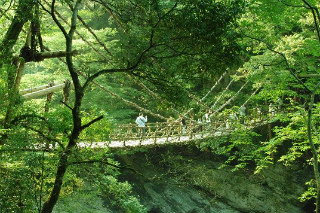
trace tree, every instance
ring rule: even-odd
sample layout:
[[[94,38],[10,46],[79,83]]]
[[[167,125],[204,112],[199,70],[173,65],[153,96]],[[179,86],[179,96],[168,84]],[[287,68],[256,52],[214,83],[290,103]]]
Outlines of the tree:
[[[205,1],[197,3],[190,1],[178,1],[174,3],[165,1],[87,1],[82,4],[81,0],[75,2],[54,0],[50,3],[45,1],[38,1],[34,7],[39,8],[41,16],[40,22],[42,27],[46,24],[53,26],[42,30],[45,40],[51,41],[50,45],[57,47],[65,46],[65,58],[68,72],[63,75],[71,77],[74,87],[74,95],[71,100],[72,105],[64,102],[65,110],[54,109],[65,116],[57,121],[47,113],[41,114],[39,109],[30,114],[30,109],[22,109],[20,113],[8,113],[8,118],[4,127],[14,130],[7,134],[7,139],[13,141],[18,140],[14,136],[20,131],[29,135],[26,146],[16,146],[12,148],[23,148],[35,145],[39,138],[48,142],[58,144],[58,149],[51,153],[56,161],[50,164],[56,166],[56,171],[53,184],[45,203],[38,208],[38,212],[52,212],[60,194],[67,171],[71,164],[74,156],[80,155],[77,145],[84,132],[97,122],[101,122],[103,116],[99,115],[91,120],[84,119],[82,105],[86,92],[91,88],[94,81],[102,82],[105,75],[125,73],[149,82],[148,86],[155,88],[163,93],[169,94],[173,89],[178,91],[172,94],[172,99],[181,98],[182,87],[195,84],[182,81],[177,82],[180,77],[191,79],[197,75],[212,75],[203,73],[203,69],[209,70],[211,66],[219,64],[222,68],[228,65],[222,61],[201,66],[203,58],[220,57],[230,58],[237,49],[232,42],[236,37],[229,34],[236,15],[240,12],[239,7],[242,1],[219,2]],[[103,12],[102,16],[108,18],[108,22],[98,24],[93,21],[100,17],[95,16],[83,19],[82,16],[97,14],[96,11]],[[81,58],[73,57],[72,51],[76,48],[84,49]],[[84,161],[84,163],[104,162],[98,155],[96,159]],[[17,103],[17,99],[8,102],[9,110]],[[193,71],[189,73],[185,70],[178,70],[188,63],[187,70]],[[90,36],[95,40],[94,45],[85,38]],[[40,160],[37,169],[47,165]],[[40,171],[40,186],[45,179]],[[14,48],[19,49],[18,42],[13,42]],[[3,62],[3,67],[11,63],[11,60]],[[28,62],[37,62],[33,56]],[[90,25],[102,28],[93,30]],[[6,143],[4,147],[10,148],[11,143]],[[67,22],[65,17],[71,18],[71,23]],[[75,27],[81,22],[83,28]],[[100,39],[96,34],[101,30]],[[86,9],[96,7],[94,11]],[[91,32],[84,35],[83,31]],[[28,122],[34,122],[32,127]],[[169,62],[173,66],[166,66]],[[40,107],[36,103],[32,106]],[[8,96],[12,95],[8,91]],[[65,117],[67,121],[63,123]]]
[[[277,160],[289,164],[297,159],[301,159],[312,164],[314,172],[316,193],[309,193],[316,198],[316,212],[320,212],[320,194],[318,152],[319,137],[317,125],[319,121],[317,113],[318,109],[319,83],[318,84],[320,39],[319,28],[320,19],[317,1],[279,1],[275,2],[265,1],[248,1],[245,14],[239,21],[239,32],[244,36],[239,41],[246,49],[247,60],[238,71],[252,80],[256,88],[261,88],[254,100],[258,107],[267,108],[259,105],[269,103],[276,105],[279,99],[283,102],[282,110],[286,113],[279,113],[276,118],[271,118],[271,122],[280,119],[274,130],[274,135],[268,141],[258,144],[254,142],[249,142],[251,149],[246,149],[249,143],[240,143],[237,139],[228,148],[239,148],[238,159],[233,156],[229,157],[229,163],[237,161],[239,167],[254,161],[257,166],[257,171],[273,163]],[[281,153],[281,147],[288,150]]]

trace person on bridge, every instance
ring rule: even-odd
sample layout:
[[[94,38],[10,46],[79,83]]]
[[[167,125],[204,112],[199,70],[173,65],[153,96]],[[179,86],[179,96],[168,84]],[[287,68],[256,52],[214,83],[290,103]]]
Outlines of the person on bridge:
[[[182,134],[185,134],[186,132],[186,122],[185,118],[181,116],[180,118],[182,129]]]
[[[276,108],[274,104],[272,103],[270,103],[269,106],[268,110],[269,112],[270,117],[271,116],[275,116],[276,114]]]
[[[210,110],[208,111],[204,114],[204,116],[203,120],[205,121],[206,125],[206,130],[209,130],[210,128],[211,123],[212,111]]]
[[[242,124],[244,124],[246,113],[246,108],[243,104],[238,110],[240,122]]]
[[[136,119],[136,121],[135,121],[138,126],[139,130],[139,136],[142,137],[145,135],[145,128],[146,124],[145,124],[147,121],[147,116],[145,116],[144,118],[143,113],[139,113],[139,115]]]

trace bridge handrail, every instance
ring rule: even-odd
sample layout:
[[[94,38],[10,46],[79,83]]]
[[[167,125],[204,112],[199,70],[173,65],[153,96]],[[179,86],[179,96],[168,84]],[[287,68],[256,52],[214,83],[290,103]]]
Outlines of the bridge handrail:
[[[196,137],[206,137],[209,135],[213,135],[217,132],[229,132],[233,130],[231,129],[238,128],[236,124],[241,124],[246,126],[246,128],[252,128],[259,125],[263,124],[270,119],[270,115],[275,116],[274,112],[264,113],[259,112],[255,108],[251,113],[244,116],[235,117],[229,116],[233,114],[220,114],[219,116],[215,116],[211,117],[211,122],[201,122],[187,121],[187,125],[182,125],[181,121],[146,123],[146,127],[138,127],[138,125],[134,123],[117,125],[110,134],[110,141],[122,141],[124,146],[126,146],[126,142],[129,141],[137,140],[141,142],[147,140],[151,140],[155,145],[159,140],[163,141],[165,139],[166,142],[172,140],[172,137],[180,141],[180,139],[184,141],[192,139]],[[266,115],[268,115],[266,120]]]
[[[145,127],[138,127],[137,124],[125,124],[117,125],[115,129],[114,128],[110,135],[110,138],[115,139],[119,139],[124,141],[132,139],[147,138],[154,138],[155,141],[157,139],[155,138],[178,136],[180,137],[185,136],[193,137],[193,135],[205,132],[209,127],[214,128],[224,123],[220,120],[219,122],[209,123],[211,124],[205,123],[196,123],[192,122],[184,126],[179,122],[165,122],[147,123]]]

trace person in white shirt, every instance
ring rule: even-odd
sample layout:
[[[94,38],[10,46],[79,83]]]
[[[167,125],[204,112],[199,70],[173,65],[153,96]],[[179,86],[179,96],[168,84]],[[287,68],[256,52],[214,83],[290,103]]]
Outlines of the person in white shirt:
[[[147,116],[145,116],[144,118],[143,113],[139,113],[139,115],[136,119],[136,121],[135,121],[138,126],[139,130],[139,136],[142,137],[145,135],[145,125],[146,127],[145,123],[147,122]]]
[[[210,110],[206,112],[204,116],[204,120],[206,124],[206,130],[209,130],[210,128],[211,123],[212,111]]]

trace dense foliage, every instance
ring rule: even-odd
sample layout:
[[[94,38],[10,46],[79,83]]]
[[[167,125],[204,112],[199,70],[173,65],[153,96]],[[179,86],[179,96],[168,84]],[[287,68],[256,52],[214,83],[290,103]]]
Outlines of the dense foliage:
[[[130,184],[116,180],[122,166],[113,160],[111,151],[107,149],[80,148],[80,141],[107,141],[116,124],[133,122],[139,111],[150,111],[149,121],[163,121],[162,117],[177,117],[191,109],[185,118],[200,119],[209,108],[215,113],[212,119],[222,120],[234,129],[231,134],[200,142],[199,147],[204,150],[208,149],[225,159],[224,165],[232,165],[235,170],[249,166],[258,172],[269,165],[280,162],[288,166],[297,160],[302,165],[314,167],[315,180],[308,182],[309,190],[302,196],[302,200],[317,198],[317,208],[320,203],[320,178],[318,169],[319,121],[319,106],[320,34],[319,2],[315,0],[274,1],[262,0],[207,0],[201,1],[179,0],[175,1],[159,0],[128,1],[94,0],[64,0],[54,1],[13,0],[0,2],[0,116],[1,120],[0,163],[0,177],[0,212],[21,212],[26,211],[51,212],[60,197],[65,201],[76,192],[88,187],[95,190],[95,195],[106,199],[109,208],[127,212],[143,212],[147,211],[131,193]],[[68,100],[66,92],[56,92],[51,96],[26,100],[19,94],[19,90],[35,87],[53,82],[61,82],[68,79],[74,84]],[[268,130],[248,129],[243,125],[258,120],[260,111],[263,115],[263,119],[268,121]],[[230,115],[237,114],[243,104],[247,106],[247,117],[232,121]],[[276,113],[270,111],[270,104],[277,106]],[[43,56],[60,51],[61,56]],[[222,74],[224,78],[212,89]]]

